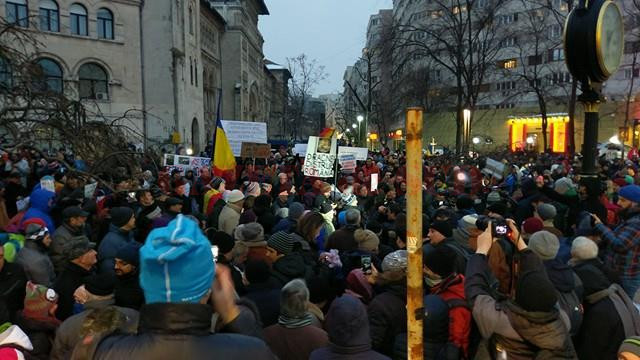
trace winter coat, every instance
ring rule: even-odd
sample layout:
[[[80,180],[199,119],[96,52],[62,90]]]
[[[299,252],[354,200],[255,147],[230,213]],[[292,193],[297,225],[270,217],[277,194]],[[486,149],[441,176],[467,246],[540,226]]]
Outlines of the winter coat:
[[[369,305],[368,310],[371,339],[373,349],[387,355],[392,355],[395,337],[400,334],[407,331],[406,296],[406,285],[403,283],[397,283],[386,287],[384,291],[372,299]]]
[[[55,274],[53,265],[44,248],[37,243],[31,240],[25,240],[25,246],[21,249],[16,258],[16,263],[20,264],[23,268],[28,280],[33,281],[31,282],[49,287],[53,284],[55,278]]]
[[[27,220],[35,218],[39,218],[44,221],[50,233],[55,233],[55,226],[50,214],[51,208],[50,201],[55,197],[55,193],[40,188],[32,191],[30,198],[30,208],[26,212],[22,219],[21,226]]]
[[[69,240],[73,237],[83,235],[87,235],[83,228],[79,229],[73,228],[64,222],[53,234],[52,241],[49,250],[50,257],[54,267],[55,272],[59,274],[63,271],[66,264],[69,259],[67,259],[64,253],[65,247]]]
[[[297,225],[297,221],[296,220],[289,217],[288,218],[282,219],[271,229],[271,233],[274,234],[277,232],[282,231],[289,233],[294,233]]]
[[[313,351],[322,347],[327,346],[329,342],[327,333],[323,330],[313,325],[309,325],[298,328],[287,328],[279,324],[268,326],[264,331],[265,341],[269,346],[274,354],[281,360],[307,360]]]
[[[276,217],[272,212],[271,214],[270,209],[266,211],[265,210],[262,214],[258,209],[257,214],[257,218],[256,222],[262,225],[264,229],[265,234],[271,234],[276,233],[272,230],[278,222],[280,218]]]
[[[57,330],[54,344],[50,355],[50,359],[55,360],[69,359],[76,344],[82,340],[81,332],[94,328],[98,330],[105,326],[113,327],[124,333],[134,333],[137,327],[139,314],[136,310],[114,306],[114,299],[107,300],[103,300],[88,302],[84,304],[85,310],[68,318],[61,324]],[[118,317],[113,315],[115,310],[125,317],[117,321]]]
[[[148,235],[152,229],[154,219],[160,217],[162,214],[160,207],[154,202],[151,206],[142,207],[136,215],[136,240],[141,243],[144,243]]]
[[[246,318],[240,316],[222,329],[228,334],[210,332],[211,326],[212,309],[209,305],[193,304],[180,304],[156,303],[145,305],[141,308],[137,335],[111,335],[102,340],[96,349],[93,359],[98,360],[145,359],[165,360],[184,359],[205,359],[212,358],[230,360],[270,360],[275,359],[266,344],[260,339],[239,334],[251,333],[255,331],[255,323],[245,322]]]
[[[577,359],[571,341],[568,330],[570,326],[568,318],[557,310],[550,312],[527,312],[509,300],[499,303],[491,296],[489,286],[489,268],[486,256],[481,254],[475,254],[469,259],[465,280],[465,296],[473,305],[473,317],[483,338],[489,340],[490,352],[494,352],[499,346],[507,352],[507,358],[511,360],[518,360],[533,359],[543,348],[547,359]],[[520,253],[522,268],[527,269],[542,268],[542,264],[535,254],[529,250]]]
[[[139,283],[139,273],[137,270],[128,274],[120,276],[117,276],[117,279],[114,291],[115,299],[115,305],[122,307],[139,310],[145,302],[144,294]]]
[[[0,302],[5,302],[6,309],[9,311],[10,320],[14,321],[18,311],[22,309],[23,307],[25,295],[25,288],[27,280],[24,270],[20,265],[11,263],[5,261],[0,273],[0,292],[2,295],[0,298]]]
[[[571,323],[570,333],[573,337],[577,333],[582,322],[582,311],[581,306],[583,298],[583,288],[580,279],[570,267],[559,260],[558,259],[544,261],[545,270],[549,279],[554,286],[558,295],[558,307],[567,314]]]
[[[226,232],[228,234],[233,236],[234,229],[238,226],[242,209],[236,205],[232,204],[227,204],[220,213],[218,220],[218,230]]]
[[[117,251],[128,243],[135,241],[133,232],[129,231],[125,231],[110,223],[109,231],[101,241],[98,250],[98,268],[100,273],[115,275],[115,258]]]
[[[263,327],[267,327],[276,324],[278,320],[280,309],[280,289],[269,282],[264,283],[252,284],[245,287],[246,293],[243,297],[252,301],[257,307]]]
[[[325,245],[326,250],[336,249],[342,252],[357,250],[358,246],[354,238],[354,234],[358,227],[353,225],[346,225],[346,226],[335,231],[330,235]]]
[[[19,326],[15,325],[10,325],[4,332],[0,333],[0,359],[23,359],[26,353],[34,349],[29,338]]]
[[[72,315],[75,302],[73,295],[76,289],[83,284],[84,278],[93,274],[93,271],[85,269],[71,262],[68,262],[65,268],[57,278],[53,288],[59,294],[58,307],[56,313],[57,318],[63,321]]]
[[[271,279],[272,283],[278,286],[279,290],[290,281],[294,279],[300,278],[307,281],[311,280],[313,273],[313,269],[306,264],[302,255],[298,253],[292,253],[280,258],[274,262],[272,266]]]
[[[471,311],[466,306],[450,306],[449,315],[449,342],[459,349],[461,355],[465,353],[468,357],[469,342],[469,338],[471,330]],[[464,290],[464,276],[459,274],[451,278],[446,279],[437,286],[431,289],[432,294],[440,296],[446,302],[457,300],[466,301]]]

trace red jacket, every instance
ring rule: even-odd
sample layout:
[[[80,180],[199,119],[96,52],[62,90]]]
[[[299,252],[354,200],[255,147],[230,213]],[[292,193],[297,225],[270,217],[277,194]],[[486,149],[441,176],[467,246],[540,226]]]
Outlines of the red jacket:
[[[450,319],[449,328],[449,341],[461,349],[467,358],[468,356],[469,340],[471,329],[471,312],[468,307],[459,306],[449,308],[449,315]],[[456,275],[455,277],[446,279],[436,287],[432,288],[432,294],[438,295],[446,302],[453,299],[465,300],[464,285],[464,275]]]

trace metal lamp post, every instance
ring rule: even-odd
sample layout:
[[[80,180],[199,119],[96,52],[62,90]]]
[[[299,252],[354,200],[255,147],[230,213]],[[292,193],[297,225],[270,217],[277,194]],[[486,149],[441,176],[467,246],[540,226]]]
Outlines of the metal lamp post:
[[[471,110],[467,109],[463,109],[463,153],[468,154],[469,147],[470,133]]]
[[[365,118],[361,115],[358,115],[356,119],[357,119],[358,123],[358,140],[360,144],[361,146],[362,144],[362,137],[361,124],[364,119]]]

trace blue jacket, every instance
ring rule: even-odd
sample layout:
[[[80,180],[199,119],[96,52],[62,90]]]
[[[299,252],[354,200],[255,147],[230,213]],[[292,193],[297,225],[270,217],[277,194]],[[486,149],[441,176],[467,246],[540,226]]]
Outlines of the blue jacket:
[[[39,188],[30,193],[30,208],[26,212],[22,220],[21,225],[27,220],[35,218],[40,218],[45,222],[50,234],[55,233],[55,226],[53,221],[49,214],[50,214],[51,207],[50,200],[55,197],[55,193]]]
[[[133,232],[126,232],[112,224],[109,226],[109,231],[101,241],[98,250],[99,273],[115,274],[114,266],[115,264],[115,257],[118,250],[129,242],[134,241]]]

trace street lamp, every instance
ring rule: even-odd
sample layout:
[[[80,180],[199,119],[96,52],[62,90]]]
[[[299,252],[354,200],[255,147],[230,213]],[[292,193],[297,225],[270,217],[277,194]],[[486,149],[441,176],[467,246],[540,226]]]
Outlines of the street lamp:
[[[477,145],[479,144],[481,140],[480,138],[476,136],[475,138],[474,136],[472,140],[473,144]]]
[[[355,129],[357,128],[357,125],[356,124],[352,124],[352,128]]]
[[[470,128],[471,110],[467,109],[463,109],[463,149],[465,152],[468,151],[469,140],[470,136]]]
[[[358,139],[361,144],[362,131],[361,133],[361,124],[364,119],[364,116],[360,115],[358,115],[356,119],[357,119],[358,123]]]

